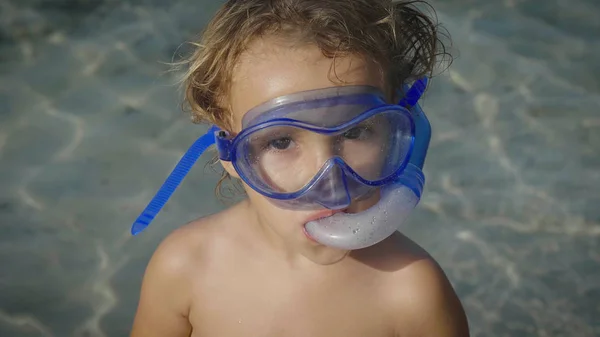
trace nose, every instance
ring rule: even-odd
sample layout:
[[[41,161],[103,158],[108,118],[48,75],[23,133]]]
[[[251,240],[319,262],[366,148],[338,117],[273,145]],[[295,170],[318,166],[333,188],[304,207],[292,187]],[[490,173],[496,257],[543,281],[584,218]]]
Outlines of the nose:
[[[312,188],[310,193],[314,194],[312,199],[322,206],[329,209],[343,209],[348,207],[351,201],[351,197],[348,188],[348,182],[344,171],[340,165],[333,157],[326,163],[326,168],[322,173],[316,184]]]
[[[335,141],[335,137],[325,135],[315,134],[311,140],[311,155],[314,161],[314,166],[315,172],[321,170],[326,163],[339,153],[337,152]]]

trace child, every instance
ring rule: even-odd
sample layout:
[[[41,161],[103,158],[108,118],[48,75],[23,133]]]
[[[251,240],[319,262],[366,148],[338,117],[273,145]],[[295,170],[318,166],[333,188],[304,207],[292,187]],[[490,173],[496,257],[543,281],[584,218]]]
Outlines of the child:
[[[465,337],[469,335],[465,312],[442,270],[424,250],[396,230],[421,196],[424,179],[421,171],[429,140],[429,124],[417,102],[427,83],[421,78],[431,72],[442,49],[435,24],[414,6],[414,1],[363,0],[230,0],[219,10],[206,29],[186,75],[186,97],[195,119],[215,126],[194,145],[133,228],[134,234],[147,226],[198,156],[215,140],[225,173],[242,181],[248,198],[223,212],[199,219],[173,232],[158,248],[147,267],[131,337],[219,336],[250,336],[353,337],[396,336]]]

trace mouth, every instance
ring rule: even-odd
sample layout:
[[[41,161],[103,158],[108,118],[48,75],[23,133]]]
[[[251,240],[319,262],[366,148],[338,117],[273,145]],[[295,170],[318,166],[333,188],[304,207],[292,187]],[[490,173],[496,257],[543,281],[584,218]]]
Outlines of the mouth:
[[[328,209],[326,210],[320,211],[312,214],[305,219],[304,224],[308,223],[309,222],[321,219],[326,218],[338,213],[345,212],[345,209],[335,210]]]
[[[318,241],[316,241],[316,239],[311,236],[307,231],[305,227],[302,228],[302,229],[305,236],[311,241],[315,243],[318,243]]]
[[[310,235],[307,231],[305,226],[309,222],[329,217],[337,213],[340,213],[345,211],[345,209],[337,210],[332,210],[329,209],[325,210],[314,213],[306,218],[303,222],[302,228],[303,232],[308,239],[316,243],[318,243],[318,241]]]

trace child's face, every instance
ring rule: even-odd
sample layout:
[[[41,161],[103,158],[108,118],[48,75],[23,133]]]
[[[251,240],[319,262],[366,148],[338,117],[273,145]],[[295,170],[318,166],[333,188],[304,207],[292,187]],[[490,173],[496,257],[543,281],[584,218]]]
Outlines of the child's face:
[[[277,97],[303,91],[342,85],[367,85],[377,87],[384,91],[384,80],[380,69],[376,64],[368,62],[359,57],[350,56],[333,59],[325,57],[317,47],[312,45],[303,45],[291,47],[273,38],[259,40],[252,44],[242,56],[233,72],[232,84],[230,88],[229,104],[233,115],[233,132],[238,133],[241,129],[242,119],[247,111],[260,104]],[[297,211],[282,209],[274,205],[264,197],[245,185],[246,191],[260,218],[266,224],[288,244],[308,253],[326,249],[307,237],[304,232],[304,224],[311,219],[333,213],[332,211]],[[358,212],[371,206],[378,201],[379,195],[376,193],[362,201],[354,201],[345,212]],[[225,167],[230,174],[237,176],[230,164],[224,163]],[[319,152],[319,146],[328,147],[315,141],[315,152]]]

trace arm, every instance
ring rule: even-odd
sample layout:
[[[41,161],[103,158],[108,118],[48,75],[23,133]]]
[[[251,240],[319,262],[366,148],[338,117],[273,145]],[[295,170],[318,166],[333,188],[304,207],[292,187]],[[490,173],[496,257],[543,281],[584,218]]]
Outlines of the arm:
[[[462,305],[446,276],[438,265],[431,259],[424,259],[408,267],[410,275],[405,275],[404,279],[405,287],[396,298],[396,317],[398,317],[396,330],[398,336],[423,337],[469,337],[469,329],[467,319]]]
[[[190,259],[189,246],[182,244],[183,238],[180,233],[174,232],[160,245],[149,262],[143,279],[140,298],[130,337],[177,337],[190,336],[192,329],[187,317],[190,305],[190,288],[189,263]]]

